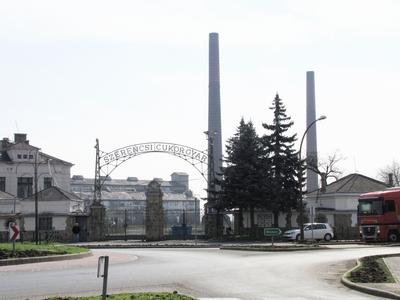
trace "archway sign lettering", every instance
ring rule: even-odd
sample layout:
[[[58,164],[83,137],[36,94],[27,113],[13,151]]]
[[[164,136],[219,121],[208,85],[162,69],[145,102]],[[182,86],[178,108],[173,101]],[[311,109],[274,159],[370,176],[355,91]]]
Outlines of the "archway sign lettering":
[[[96,163],[95,186],[95,201],[100,201],[101,197],[101,188],[108,176],[119,166],[126,161],[139,155],[151,153],[166,153],[180,158],[191,164],[201,175],[207,182],[208,158],[207,151],[202,151],[183,145],[173,143],[159,142],[151,142],[135,144],[127,146],[108,152],[100,151],[98,139],[96,142]]]

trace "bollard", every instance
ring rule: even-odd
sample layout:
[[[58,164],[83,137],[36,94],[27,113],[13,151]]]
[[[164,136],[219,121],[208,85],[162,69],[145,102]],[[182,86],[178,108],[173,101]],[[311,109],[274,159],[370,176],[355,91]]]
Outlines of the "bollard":
[[[102,300],[106,300],[107,294],[107,288],[108,272],[109,256],[100,256],[98,262],[97,278],[102,277],[103,277],[103,283],[102,296]]]

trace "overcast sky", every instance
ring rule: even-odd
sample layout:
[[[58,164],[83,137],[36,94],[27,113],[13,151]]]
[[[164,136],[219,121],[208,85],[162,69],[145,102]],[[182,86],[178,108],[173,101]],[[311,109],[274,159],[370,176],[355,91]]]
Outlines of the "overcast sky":
[[[260,123],[272,120],[271,102],[278,92],[295,124],[292,133],[297,133],[300,139],[305,129],[306,71],[315,71],[317,116],[326,115],[327,119],[317,124],[319,157],[325,157],[337,151],[346,158],[340,165],[345,174],[356,172],[376,178],[379,169],[395,160],[400,161],[398,130],[400,90],[400,1],[337,1],[270,1],[264,0],[160,1],[37,1],[2,1],[0,9],[0,137],[12,138],[15,132],[27,133],[31,144],[40,147],[42,151],[73,163],[72,173],[94,178],[95,139],[100,138],[100,148],[106,152],[132,144],[151,141],[174,142],[205,151],[207,144],[203,131],[207,130],[208,80],[208,32],[218,32],[220,37],[221,97],[223,141],[233,135],[241,117],[253,121],[260,135],[265,133]],[[190,184],[195,193],[204,196],[205,182],[192,166],[168,154],[147,154],[130,160],[119,167],[111,177],[120,178],[135,176],[145,180],[160,177],[167,179],[174,170],[190,173]]]

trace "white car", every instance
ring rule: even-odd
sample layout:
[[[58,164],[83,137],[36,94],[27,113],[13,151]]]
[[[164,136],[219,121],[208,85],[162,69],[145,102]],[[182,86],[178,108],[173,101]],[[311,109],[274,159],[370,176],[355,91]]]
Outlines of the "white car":
[[[327,223],[308,223],[304,224],[304,239],[307,240],[321,240],[330,241],[334,236],[333,230],[331,226]],[[299,241],[300,239],[300,229],[292,229],[294,230],[289,230],[285,232],[284,231],[283,238],[286,238],[284,239]]]

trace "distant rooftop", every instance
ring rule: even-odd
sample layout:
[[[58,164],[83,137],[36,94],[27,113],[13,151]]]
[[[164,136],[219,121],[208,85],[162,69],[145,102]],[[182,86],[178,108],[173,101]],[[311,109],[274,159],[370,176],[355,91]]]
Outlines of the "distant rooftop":
[[[139,200],[146,201],[146,196],[145,192],[114,192],[102,191],[102,200],[108,201],[133,200]],[[173,200],[177,201],[194,200],[195,198],[189,193],[167,193],[163,192],[163,200]],[[82,193],[76,193],[76,195],[83,199],[88,200],[93,198],[93,193],[84,192]]]
[[[326,191],[322,194],[358,194],[370,192],[384,190],[388,188],[388,185],[385,183],[369,177],[360,174],[354,173],[355,174],[350,174],[326,186]],[[317,192],[322,196],[321,188],[308,194],[309,196],[313,196],[317,194]]]

